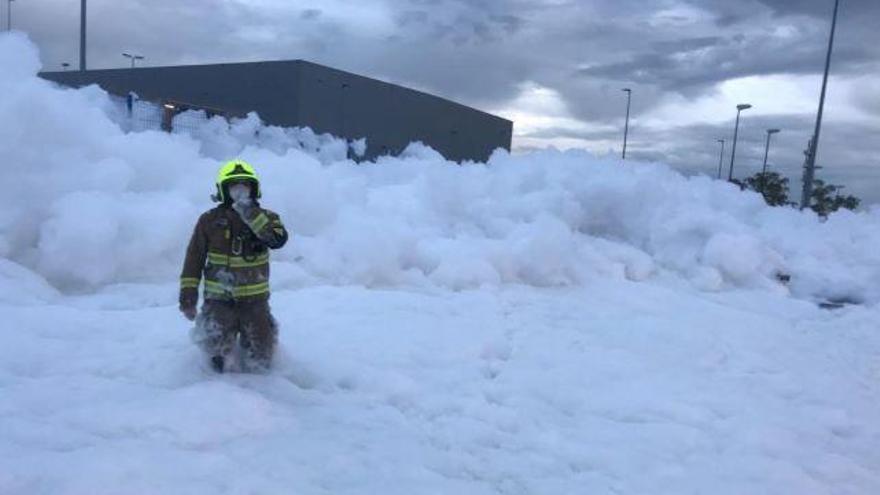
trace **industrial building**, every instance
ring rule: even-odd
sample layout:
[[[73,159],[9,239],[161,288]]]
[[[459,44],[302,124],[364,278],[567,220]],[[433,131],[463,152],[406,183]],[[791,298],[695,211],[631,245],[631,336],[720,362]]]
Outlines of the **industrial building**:
[[[202,109],[229,117],[243,116],[253,111],[267,124],[288,127],[309,127],[317,133],[327,133],[353,140],[366,138],[368,147],[365,158],[401,152],[411,141],[422,141],[453,161],[485,161],[496,148],[511,149],[512,121],[429,94],[302,60],[81,71],[43,72],[40,77],[74,88],[96,83],[109,93],[124,97],[134,91],[141,99],[163,104],[173,111],[185,109]]]

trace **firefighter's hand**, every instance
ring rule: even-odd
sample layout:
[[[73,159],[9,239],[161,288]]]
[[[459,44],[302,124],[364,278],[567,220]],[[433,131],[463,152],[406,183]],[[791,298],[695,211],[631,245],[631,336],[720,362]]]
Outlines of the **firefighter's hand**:
[[[190,321],[194,321],[197,315],[197,311],[195,307],[191,307],[181,307],[180,310],[184,317],[188,319]]]
[[[238,201],[233,203],[232,207],[246,223],[252,220],[258,213],[254,204],[253,204],[248,197],[246,200]]]

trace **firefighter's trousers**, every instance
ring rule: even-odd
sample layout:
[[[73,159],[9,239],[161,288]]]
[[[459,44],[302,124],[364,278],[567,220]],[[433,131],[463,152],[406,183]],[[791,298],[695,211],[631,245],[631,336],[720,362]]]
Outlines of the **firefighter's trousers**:
[[[231,356],[237,340],[241,350],[242,363],[245,371],[264,372],[269,369],[277,341],[277,324],[271,314],[268,300],[246,301],[231,301],[207,299],[203,304],[201,312],[196,321],[196,328],[198,336],[195,340],[208,356],[222,356],[228,360]]]

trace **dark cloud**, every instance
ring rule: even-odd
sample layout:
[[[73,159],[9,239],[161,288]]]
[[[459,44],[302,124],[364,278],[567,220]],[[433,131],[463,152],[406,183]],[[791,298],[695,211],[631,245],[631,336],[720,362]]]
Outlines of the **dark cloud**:
[[[413,25],[425,25],[429,20],[429,15],[426,11],[420,10],[407,10],[397,14],[396,21],[398,26],[402,28],[406,28]]]
[[[661,52],[667,52],[676,53],[689,52],[706,48],[711,48],[720,45],[724,39],[718,36],[705,36],[694,38],[685,38],[673,40],[661,41],[655,44],[656,51]]]
[[[512,35],[518,32],[526,22],[521,18],[513,15],[505,14],[507,15],[494,15],[490,16],[490,20],[502,27],[505,32],[509,35]]]
[[[608,130],[580,132],[567,127],[547,127],[520,134],[524,137],[532,138],[551,139],[558,138],[581,139],[596,141],[616,140],[623,137],[623,130]]]
[[[695,96],[728,78],[767,73],[813,73],[821,67],[825,25],[817,16],[794,22],[789,38],[772,34],[780,16],[805,14],[794,2],[706,0],[695,4],[704,10],[706,19],[691,19],[686,3],[674,4],[667,0],[543,1],[412,0],[388,3],[395,29],[381,37],[360,34],[354,8],[348,25],[328,13],[328,9],[254,6],[244,2],[144,0],[124,2],[92,2],[90,13],[91,65],[98,68],[123,64],[120,49],[141,49],[152,65],[164,64],[286,58],[302,58],[403,82],[475,105],[495,108],[512,97],[524,81],[533,81],[560,91],[578,118],[607,119],[616,114],[615,106],[604,102],[596,81],[572,81],[576,77],[606,80],[610,85],[633,84],[656,87],[658,93],[673,91]],[[60,0],[33,0],[14,6],[28,16],[20,22],[31,27],[50,65],[76,57],[76,6]],[[839,71],[860,70],[859,64],[870,59],[872,44],[842,44],[834,60]],[[873,9],[872,3],[862,1],[860,9]],[[641,96],[651,93],[640,87]]]
[[[645,84],[656,84],[671,91],[690,93],[692,89],[698,91],[728,79],[757,75],[782,74],[807,74],[817,72],[822,66],[821,48],[825,45],[804,30],[783,39],[778,36],[761,34],[747,37],[739,34],[725,38],[709,37],[677,40],[659,43],[650,51],[637,54],[625,61],[585,68],[578,72],[583,76],[635,81]],[[834,61],[840,72],[848,73],[861,72],[861,63],[873,60],[870,52],[864,46],[843,46],[836,51]]]
[[[311,20],[316,19],[320,17],[322,13],[322,11],[318,9],[306,9],[301,12],[300,18],[304,20]]]
[[[745,21],[749,17],[744,14],[730,14],[724,13],[718,15],[715,20],[716,25],[720,28],[729,28]]]
[[[833,9],[833,0],[758,0],[763,4],[772,9],[773,13],[779,16],[784,16],[796,14],[802,14],[825,18],[831,16]],[[868,16],[872,14],[880,14],[880,4],[875,0],[841,0],[841,14],[849,12],[859,16]]]

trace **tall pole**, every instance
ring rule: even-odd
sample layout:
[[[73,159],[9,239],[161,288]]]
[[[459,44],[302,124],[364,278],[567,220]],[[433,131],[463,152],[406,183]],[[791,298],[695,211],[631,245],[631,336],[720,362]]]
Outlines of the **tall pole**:
[[[767,134],[765,146],[765,151],[762,168],[762,193],[763,191],[764,174],[766,174],[767,162],[768,155],[769,151],[770,136],[770,132],[768,130]]]
[[[768,129],[765,147],[765,152],[762,169],[761,180],[761,189],[760,191],[763,195],[765,186],[766,179],[767,163],[768,158],[770,141],[772,134],[778,133],[781,130],[777,129]]]
[[[828,45],[818,111],[812,140],[803,178],[803,187],[800,208],[803,209],[809,206],[810,197],[812,193],[812,189],[815,173],[815,162],[817,153],[826,92],[836,24],[839,4],[839,0],[835,0],[831,28]]]
[[[86,15],[87,11],[86,0],[81,0],[80,39],[80,71],[86,71]]]
[[[738,110],[736,120],[735,127],[735,131],[733,139],[732,151],[729,170],[729,174],[728,181],[732,181],[733,175],[733,167],[735,155],[737,140],[739,119],[740,117],[740,110]]]
[[[762,175],[766,174],[769,149],[770,141],[772,135],[781,131],[778,129],[767,129],[767,135],[765,147],[765,153],[763,163],[762,171]]]
[[[6,30],[11,32],[11,4],[13,0],[7,0],[7,26]]]
[[[626,154],[627,141],[628,133],[628,124],[630,112],[631,96],[632,90],[629,88],[625,88],[621,90],[627,93],[627,103],[625,123],[625,129],[622,155],[622,159],[625,160]]]
[[[732,147],[728,181],[732,181],[733,177],[733,171],[735,156],[738,134],[738,129],[741,111],[752,107],[750,104],[738,104],[737,107],[737,114],[735,126],[735,131],[733,139],[733,143]]]
[[[723,156],[724,150],[725,140],[723,139],[719,139],[716,141],[721,143],[721,149],[719,158],[718,173],[718,178],[720,181],[722,174]]]

